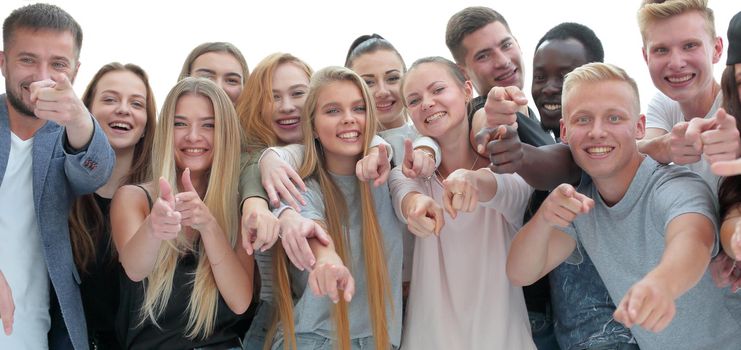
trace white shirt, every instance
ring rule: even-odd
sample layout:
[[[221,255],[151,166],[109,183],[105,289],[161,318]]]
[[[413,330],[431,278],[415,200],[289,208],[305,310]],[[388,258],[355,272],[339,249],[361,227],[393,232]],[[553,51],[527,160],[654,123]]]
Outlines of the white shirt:
[[[24,141],[11,132],[11,144],[8,163],[0,188],[0,267],[11,289],[15,306],[13,330],[9,337],[0,331],[0,349],[48,349],[47,334],[50,328],[49,299],[49,280],[33,199],[32,156],[33,138]]]
[[[670,133],[674,125],[685,121],[685,117],[678,102],[671,99],[659,91],[648,104],[646,114],[646,128],[658,128]],[[713,193],[717,194],[718,190],[720,177],[712,173],[709,162],[703,154],[701,161],[685,165],[690,169],[700,175],[711,187]],[[713,117],[721,105],[723,97],[720,91],[716,96],[714,101],[708,113],[701,118],[707,119]]]

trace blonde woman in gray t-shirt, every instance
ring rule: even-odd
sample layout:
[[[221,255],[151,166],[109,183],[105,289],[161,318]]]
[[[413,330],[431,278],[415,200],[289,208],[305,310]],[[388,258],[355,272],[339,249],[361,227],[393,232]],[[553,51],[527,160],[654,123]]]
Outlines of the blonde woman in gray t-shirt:
[[[314,240],[309,240],[317,260],[311,272],[298,270],[290,266],[282,246],[276,246],[275,257],[274,292],[279,321],[276,334],[272,344],[273,348],[351,349],[372,348],[380,350],[399,346],[401,326],[401,282],[402,228],[393,217],[387,185],[374,188],[367,182],[361,182],[355,178],[356,164],[367,152],[377,125],[373,100],[363,79],[347,68],[328,67],[313,75],[305,108],[304,138],[305,156],[298,174],[311,178],[306,196],[307,204],[300,213],[325,227],[333,242],[325,246]]]

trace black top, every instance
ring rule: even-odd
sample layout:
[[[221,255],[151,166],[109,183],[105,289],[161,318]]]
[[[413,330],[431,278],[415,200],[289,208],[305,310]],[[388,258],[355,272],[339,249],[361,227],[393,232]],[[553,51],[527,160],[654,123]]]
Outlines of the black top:
[[[81,283],[80,287],[87,325],[89,338],[93,341],[99,349],[120,349],[115,337],[114,328],[115,315],[118,309],[119,291],[119,281],[120,265],[114,257],[114,247],[111,241],[109,212],[111,199],[102,197],[97,194],[93,194],[95,202],[103,214],[104,230],[97,240],[95,248],[95,263],[89,267],[89,273],[81,275]]]
[[[196,253],[187,253],[179,258],[173,278],[173,289],[166,307],[158,319],[159,328],[151,323],[147,318],[140,326],[141,315],[140,311],[144,301],[144,282],[132,282],[121,268],[120,279],[120,303],[116,320],[116,333],[126,349],[159,349],[163,350],[172,349],[189,349],[222,343],[237,339],[241,336],[233,329],[240,317],[231,311],[219,294],[214,332],[210,337],[204,340],[197,338],[192,340],[185,337],[188,318],[188,305],[192,291],[198,260]],[[147,193],[151,208],[151,199]]]
[[[517,131],[521,142],[538,147],[555,143],[551,135],[542,128],[539,121],[519,112],[516,114],[518,126]],[[523,288],[523,292],[528,310],[543,313],[550,303],[550,289],[547,276],[545,276],[533,284]],[[531,197],[524,215],[524,222],[527,222],[534,214],[550,192],[535,190]],[[475,112],[484,107],[486,100],[486,96],[478,96],[472,100],[470,105],[469,122],[471,122]],[[534,113],[528,106],[528,115],[534,115]],[[546,174],[548,169],[543,169],[543,173]]]

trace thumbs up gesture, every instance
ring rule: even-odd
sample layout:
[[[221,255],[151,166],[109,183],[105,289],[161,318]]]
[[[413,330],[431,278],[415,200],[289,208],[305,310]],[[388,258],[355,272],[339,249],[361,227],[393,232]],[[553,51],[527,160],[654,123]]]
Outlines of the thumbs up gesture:
[[[175,201],[170,184],[162,176],[159,180],[160,195],[153,205],[149,218],[151,227],[151,231],[154,237],[160,240],[170,240],[176,238],[181,229],[181,214],[175,210]]]
[[[574,219],[579,215],[589,212],[594,206],[594,200],[576,191],[573,186],[566,184],[561,184],[548,196],[539,209],[538,214],[547,224],[553,227],[568,227]]]
[[[199,231],[203,230],[209,224],[215,222],[215,218],[211,214],[207,206],[203,202],[192,183],[190,175],[190,169],[186,168],[182,173],[181,182],[184,191],[179,193],[175,197],[175,204],[174,209],[182,216],[181,225],[189,226]]]

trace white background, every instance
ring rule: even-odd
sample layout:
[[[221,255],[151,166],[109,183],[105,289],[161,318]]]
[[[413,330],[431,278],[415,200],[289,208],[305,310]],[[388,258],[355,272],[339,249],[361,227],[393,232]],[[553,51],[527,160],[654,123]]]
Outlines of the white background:
[[[519,0],[493,2],[412,0],[320,1],[283,1],[277,0],[243,1],[210,0],[173,2],[152,0],[94,1],[51,1],[67,11],[82,25],[84,36],[81,58],[82,64],[75,83],[76,90],[80,95],[93,75],[102,65],[114,61],[139,64],[149,73],[158,106],[175,83],[184,59],[193,47],[205,41],[229,41],[241,49],[251,69],[266,55],[278,51],[291,53],[306,61],[316,70],[329,65],[342,65],[351,42],[361,34],[379,33],[397,47],[409,65],[417,58],[434,55],[452,58],[444,42],[446,24],[451,15],[467,6],[489,6],[500,12],[507,20],[522,49],[525,71],[525,89],[529,96],[534,46],[547,30],[562,22],[579,22],[594,30],[603,43],[606,61],[622,67],[637,80],[641,93],[641,104],[644,110],[647,102],[655,92],[641,53],[641,41],[636,19],[640,0]],[[727,47],[726,30],[731,17],[741,9],[741,3],[735,0],[709,0],[716,14],[716,31],[724,40],[724,54],[714,70],[718,81],[725,64]],[[3,0],[0,4],[0,18],[5,19],[13,9],[35,1]],[[5,91],[5,81],[0,77],[0,93]]]

